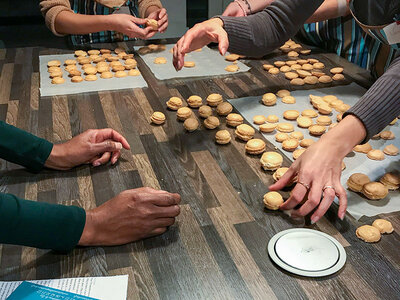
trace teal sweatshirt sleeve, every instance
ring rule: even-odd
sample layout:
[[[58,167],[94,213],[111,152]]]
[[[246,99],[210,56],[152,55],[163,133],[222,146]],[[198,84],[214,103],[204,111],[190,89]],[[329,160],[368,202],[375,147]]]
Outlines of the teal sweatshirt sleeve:
[[[53,144],[44,139],[42,139],[22,130],[8,124],[4,122],[0,121],[0,158],[23,166],[34,172],[39,172],[43,167],[53,148]]]
[[[50,249],[61,252],[67,252],[73,249],[78,243],[83,231],[86,219],[86,214],[84,209],[76,206],[68,206],[31,201],[22,199],[10,194],[0,194],[0,243],[9,244],[21,245],[45,249]]]

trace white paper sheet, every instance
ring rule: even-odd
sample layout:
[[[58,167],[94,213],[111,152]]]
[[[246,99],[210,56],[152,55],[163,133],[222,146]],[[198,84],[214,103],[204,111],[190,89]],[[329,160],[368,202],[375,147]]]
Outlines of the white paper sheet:
[[[96,277],[84,277],[60,279],[38,280],[32,280],[30,282],[70,292],[103,300],[126,300],[127,296],[128,279],[128,275],[118,275],[120,276]],[[11,281],[7,282],[0,282],[0,300],[4,300],[19,286],[22,281]]]
[[[100,78],[99,74],[96,76],[99,78],[95,81],[84,81],[77,83],[71,82],[67,72],[63,69],[63,77],[66,81],[62,84],[52,84],[49,76],[47,64],[49,60],[60,60],[62,64],[66,59],[75,59],[74,54],[65,54],[61,55],[47,55],[39,57],[40,71],[40,96],[49,96],[73,94],[111,90],[128,89],[147,87],[147,84],[142,75],[138,76],[130,76],[119,78],[114,78],[106,79]],[[77,64],[78,69],[84,74],[79,64]]]
[[[172,64],[173,56],[170,50],[175,44],[166,44],[166,50],[160,52],[156,52],[140,55],[148,66],[157,79],[162,80],[177,78],[197,77],[206,76],[227,75],[231,75],[240,72],[247,72],[250,68],[242,62],[238,61],[239,71],[237,72],[231,72],[225,71],[225,67],[233,63],[226,61],[224,57],[216,50],[211,49],[203,46],[202,51],[196,52],[196,51],[186,54],[185,59],[187,61],[194,61],[196,65],[192,68],[183,68],[179,71],[176,71]],[[157,57],[164,57],[168,60],[166,64],[154,64],[154,59]],[[134,46],[135,50],[139,50],[140,46]]]
[[[354,105],[366,90],[357,84],[353,83],[346,86],[339,86],[314,90],[301,90],[290,92],[296,99],[296,104],[285,104],[278,98],[277,105],[270,107],[260,104],[261,96],[255,97],[250,97],[228,100],[248,122],[258,129],[258,126],[254,126],[252,119],[256,115],[266,115],[275,114],[280,118],[280,122],[288,122],[293,124],[296,131],[301,131],[305,138],[318,139],[309,135],[308,129],[298,128],[296,121],[288,121],[283,118],[283,111],[295,109],[300,112],[305,109],[313,109],[309,99],[310,94],[321,96],[332,94],[336,96],[347,104]],[[387,172],[395,170],[400,170],[399,156],[385,156],[384,161],[374,161],[367,158],[365,154],[352,152],[350,157],[345,158],[346,169],[342,172],[341,183],[346,188],[347,186],[346,181],[352,174],[358,172],[366,174],[373,180],[378,181],[381,176]],[[348,207],[347,211],[356,219],[360,219],[363,215],[371,217],[379,214],[400,211],[400,195],[399,191],[391,191],[387,197],[383,200],[377,201],[371,201],[354,192],[347,191],[348,201]],[[400,148],[400,125],[398,123],[393,126],[388,126],[385,130],[391,130],[397,138],[393,140],[370,140],[369,142],[374,149],[383,149],[386,145],[393,144]],[[293,162],[292,153],[282,149],[281,143],[276,142],[274,137],[276,133],[276,132],[263,134],[266,139],[288,156]],[[331,118],[335,123],[337,113],[333,112]],[[335,199],[336,204],[339,199]]]

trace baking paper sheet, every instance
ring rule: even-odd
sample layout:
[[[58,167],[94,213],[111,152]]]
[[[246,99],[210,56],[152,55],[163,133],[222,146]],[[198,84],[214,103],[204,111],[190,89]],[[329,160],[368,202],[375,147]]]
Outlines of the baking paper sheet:
[[[147,87],[147,84],[142,75],[138,76],[129,76],[121,78],[114,78],[106,79],[100,78],[100,74],[97,74],[98,79],[95,81],[84,81],[77,83],[73,83],[68,76],[68,72],[65,71],[63,67],[63,77],[66,81],[62,84],[52,84],[49,76],[47,64],[49,60],[60,60],[62,64],[66,59],[77,59],[73,54],[64,54],[60,55],[47,55],[39,57],[40,67],[40,96],[50,96],[82,93],[89,92],[93,92],[110,90],[129,89]],[[78,70],[82,71],[81,65],[77,64]],[[83,79],[84,75],[82,75]]]
[[[252,120],[255,115],[266,115],[275,114],[280,118],[279,122],[287,122],[293,124],[296,131],[301,131],[305,138],[310,138],[316,140],[319,138],[308,135],[308,129],[299,128],[296,121],[288,121],[283,118],[283,111],[296,109],[300,112],[306,109],[313,109],[309,99],[309,94],[320,96],[330,95],[334,95],[348,104],[354,105],[358,100],[367,90],[354,83],[346,86],[339,86],[314,90],[302,90],[290,92],[296,99],[296,104],[285,104],[278,98],[277,105],[270,107],[261,104],[261,96],[253,97],[255,96],[228,100],[239,112],[245,119],[257,129]],[[347,188],[346,180],[354,173],[360,172],[369,176],[371,180],[378,181],[381,176],[388,172],[395,170],[400,170],[400,156],[391,156],[385,155],[384,161],[376,161],[368,159],[366,154],[358,153],[353,151],[344,160],[346,168],[342,173],[341,182],[344,187]],[[355,219],[359,219],[364,215],[369,217],[384,213],[388,213],[400,210],[400,194],[398,190],[396,191],[391,191],[385,199],[377,201],[371,201],[356,193],[347,190],[348,202],[348,211]],[[383,149],[386,145],[393,144],[400,148],[400,129],[399,122],[392,126],[388,126],[385,130],[391,130],[397,138],[393,140],[370,140],[369,142],[374,149]],[[281,143],[276,142],[274,138],[276,131],[272,133],[263,133],[264,137],[283,152],[293,161],[292,153],[282,149]],[[334,111],[331,117],[332,121],[336,123],[336,111]],[[338,203],[337,197],[334,202]]]
[[[175,44],[166,44],[166,50],[160,52],[156,52],[140,55],[158,80],[163,80],[177,78],[197,77],[206,76],[227,75],[231,75],[240,72],[246,72],[251,68],[239,61],[236,62],[239,67],[239,72],[229,72],[225,71],[225,67],[233,63],[226,61],[224,57],[220,55],[218,51],[203,46],[202,51],[196,52],[196,51],[186,54],[185,61],[194,61],[196,65],[192,68],[183,68],[179,71],[176,71],[172,63],[173,59],[173,56],[170,50]],[[168,60],[166,64],[154,64],[154,59],[157,57],[164,57]],[[134,47],[136,51],[141,47]]]

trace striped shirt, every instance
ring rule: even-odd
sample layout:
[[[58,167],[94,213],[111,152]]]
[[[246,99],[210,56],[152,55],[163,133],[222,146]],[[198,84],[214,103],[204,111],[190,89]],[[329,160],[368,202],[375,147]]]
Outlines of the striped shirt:
[[[400,52],[385,44],[381,41],[367,34],[351,16],[347,16],[309,24],[304,24],[297,36],[301,40],[306,43],[323,49],[327,51],[332,52],[365,69],[370,70],[372,75],[377,77],[383,74],[387,69],[393,60]]]
[[[86,44],[101,43],[118,42],[132,40],[127,36],[117,32],[113,31],[104,31],[82,35],[70,35],[69,38],[72,45],[77,46],[81,46]],[[70,0],[72,10],[76,13],[88,15],[108,15],[112,14],[120,8],[111,9],[107,7],[100,4],[94,0]],[[130,13],[134,16],[138,16],[138,0],[128,0],[125,4],[129,9]]]

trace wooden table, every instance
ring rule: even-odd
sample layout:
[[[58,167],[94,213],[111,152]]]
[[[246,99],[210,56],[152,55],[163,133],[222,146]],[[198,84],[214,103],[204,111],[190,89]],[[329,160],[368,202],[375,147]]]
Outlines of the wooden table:
[[[0,245],[0,280],[18,280],[129,274],[129,299],[317,299],[400,299],[400,253],[399,249],[400,213],[383,216],[394,224],[396,232],[383,237],[379,243],[369,244],[360,241],[355,235],[355,229],[362,224],[370,224],[373,218],[357,222],[349,216],[342,222],[336,218],[337,207],[333,206],[322,220],[310,227],[333,235],[345,248],[348,256],[346,265],[339,273],[329,277],[314,279],[298,277],[284,272],[270,261],[266,249],[269,239],[279,231],[296,227],[304,227],[304,222],[295,222],[283,213],[263,210],[262,196],[273,181],[271,173],[262,171],[259,164],[259,157],[251,157],[244,154],[244,143],[232,139],[231,145],[219,146],[214,143],[215,130],[203,129],[187,134],[173,112],[166,110],[165,101],[171,96],[187,97],[195,93],[205,98],[210,92],[217,92],[228,98],[256,95],[289,87],[288,82],[282,75],[272,76],[262,70],[261,64],[284,58],[276,54],[261,60],[248,61],[252,68],[250,72],[215,78],[157,81],[139,57],[139,66],[150,88],[119,91],[40,98],[39,91],[38,54],[61,53],[66,51],[51,49],[25,48],[0,50],[0,119],[56,143],[65,141],[89,128],[111,127],[126,136],[132,148],[131,152],[124,151],[121,161],[115,166],[88,167],[84,166],[65,172],[46,170],[35,176],[17,166],[1,161],[0,183],[2,191],[33,200],[92,208],[103,203],[123,190],[145,186],[181,193],[182,198],[181,213],[176,222],[164,235],[139,242],[117,247],[78,248],[65,256],[45,250],[9,245]],[[347,74],[368,84],[360,69],[333,55],[313,54],[328,66],[340,64],[345,65]],[[161,127],[149,125],[148,119],[154,110],[166,112],[167,122]]]

